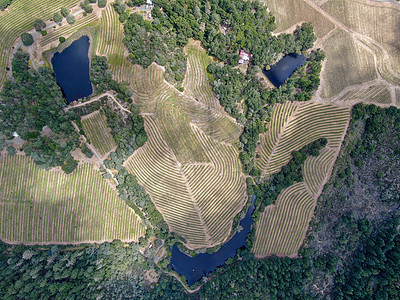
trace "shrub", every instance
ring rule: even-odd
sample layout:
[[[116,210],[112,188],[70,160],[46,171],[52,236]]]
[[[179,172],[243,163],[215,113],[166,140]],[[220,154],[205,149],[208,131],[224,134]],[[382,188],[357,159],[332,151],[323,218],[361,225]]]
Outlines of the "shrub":
[[[98,7],[102,8],[106,6],[107,2],[107,0],[99,0],[98,3]]]
[[[22,41],[25,46],[29,46],[33,44],[34,41],[32,35],[28,33],[23,33],[21,36]]]
[[[46,30],[42,30],[41,33],[42,37],[43,36],[47,35],[47,31]]]
[[[70,23],[71,25],[75,23],[75,17],[72,15],[68,15],[66,18],[66,19],[69,25]]]
[[[62,7],[60,11],[62,16],[65,17],[67,17],[69,14],[69,10],[67,9],[68,8]]]
[[[39,32],[46,26],[45,22],[41,19],[36,19],[33,24],[34,27],[37,32]]]
[[[14,147],[10,146],[8,148],[7,146],[7,151],[8,155],[15,155],[16,153],[16,151]]]
[[[55,14],[54,12],[53,19],[56,23],[61,23],[63,18],[61,14],[57,12]]]
[[[61,43],[65,42],[66,39],[64,37],[60,37],[59,40],[60,44]]]

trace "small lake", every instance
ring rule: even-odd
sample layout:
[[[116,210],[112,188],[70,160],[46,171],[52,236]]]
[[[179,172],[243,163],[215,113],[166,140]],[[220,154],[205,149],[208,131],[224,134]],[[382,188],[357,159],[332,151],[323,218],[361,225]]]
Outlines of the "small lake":
[[[191,257],[180,251],[180,250],[175,243],[173,247],[170,265],[177,273],[186,277],[189,285],[190,285],[199,280],[204,276],[213,271],[219,266],[223,265],[228,258],[235,256],[238,249],[247,245],[247,240],[246,242],[247,234],[250,232],[252,220],[251,216],[255,208],[253,204],[256,196],[252,196],[251,202],[252,204],[248,209],[245,218],[240,221],[240,225],[244,228],[240,232],[236,232],[236,234],[216,252],[212,254],[205,253]]]
[[[271,82],[274,86],[279,87],[292,75],[295,70],[306,62],[307,58],[303,55],[298,54],[294,52],[293,54],[289,54],[282,58],[279,62],[272,66],[270,70],[264,70],[263,72]]]
[[[84,36],[74,42],[61,53],[56,52],[51,60],[56,79],[63,91],[65,97],[68,102],[69,103],[80,98],[86,97],[92,94],[93,90],[90,80],[89,61],[88,53],[90,44],[88,36]]]

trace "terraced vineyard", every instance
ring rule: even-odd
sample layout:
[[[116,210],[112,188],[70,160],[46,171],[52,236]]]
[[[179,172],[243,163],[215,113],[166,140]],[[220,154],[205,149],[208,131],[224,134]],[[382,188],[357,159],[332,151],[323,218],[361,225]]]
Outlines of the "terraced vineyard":
[[[294,257],[297,253],[298,249],[304,238],[309,222],[314,210],[315,204],[315,200],[308,192],[304,183],[297,183],[284,190],[279,196],[275,205],[268,206],[261,215],[257,225],[256,240],[252,249],[257,257],[263,257],[275,254],[277,255]]]
[[[104,159],[107,154],[116,148],[116,145],[112,136],[106,120],[104,116],[98,111],[90,114],[82,117],[82,123],[85,134],[88,139],[102,157]]]
[[[287,102],[284,104],[277,104],[274,108],[272,119],[266,133],[260,136],[260,143],[257,148],[256,166],[262,170],[264,176],[268,176],[279,171],[281,167],[287,164],[291,158],[291,151],[300,149],[304,146],[320,138],[328,138],[328,147],[336,150],[340,147],[343,136],[349,117],[350,110],[347,108],[341,108],[333,106],[308,102],[304,103],[296,102]]]
[[[215,95],[209,82],[208,77],[207,68],[209,64],[213,63],[213,59],[207,55],[205,51],[202,47],[200,42],[191,40],[185,48],[185,52],[187,55],[187,73],[185,77],[184,84],[185,90],[188,95],[194,97],[198,101],[202,103],[211,108],[219,110],[223,110],[223,109]]]
[[[97,42],[96,49],[97,55],[107,56],[109,64],[114,76],[114,79],[118,81],[126,81],[125,76],[131,72],[127,71],[134,66],[126,59],[125,55],[126,49],[123,41],[124,37],[123,25],[119,21],[119,16],[111,5],[107,5],[107,7],[102,11],[102,15],[99,24],[99,30],[97,36]]]
[[[361,102],[368,103],[374,103],[387,104],[387,105],[391,104],[391,95],[389,90],[387,86],[382,84],[375,85],[362,88],[349,91],[343,95],[340,99],[341,103],[350,105]]]
[[[189,248],[209,247],[222,243],[229,235],[234,217],[240,210],[246,199],[246,191],[244,177],[241,172],[241,164],[238,157],[238,150],[231,144],[238,140],[242,130],[234,121],[219,109],[213,109],[185,94],[178,91],[163,80],[161,68],[153,65],[146,69],[136,68],[136,72],[129,80],[134,91],[134,100],[140,107],[145,119],[145,128],[149,138],[146,144],[132,155],[125,164],[127,170],[135,175],[150,195],[157,208],[163,215],[171,230],[184,237]],[[190,75],[196,68],[188,69]]]
[[[308,157],[303,166],[303,174],[304,182],[297,183],[282,191],[276,200],[275,205],[268,206],[261,215],[256,228],[256,239],[252,250],[258,258],[275,254],[295,257],[304,237],[318,198],[326,181],[329,177],[340,148],[349,121],[350,109],[314,103],[295,103],[288,102],[284,104],[276,104],[267,132],[260,136],[260,143],[257,148],[256,165],[263,171],[263,175],[267,177],[279,171],[281,167],[287,164],[291,158],[291,152],[300,149],[304,146],[320,138],[325,138],[329,141],[326,146],[317,157]]]
[[[3,155],[0,159],[0,239],[12,242],[18,242],[39,244],[44,243],[68,243],[91,242],[118,239],[126,241],[136,241],[144,234],[145,230],[137,216],[118,196],[112,188],[90,164],[81,165],[69,176],[61,172],[47,171],[38,168],[31,158],[19,155],[11,156]]]
[[[74,0],[45,0],[41,1],[19,0],[14,0],[12,4],[8,7],[6,11],[0,11],[0,34],[1,38],[0,55],[0,85],[1,87],[6,79],[6,68],[8,65],[10,53],[11,53],[13,44],[22,33],[33,28],[33,21],[38,18],[42,18],[44,21],[50,19],[54,13],[59,11],[61,7],[65,7],[69,8],[74,6],[80,1]]]
[[[67,38],[74,33],[83,28],[89,25],[93,25],[98,19],[97,15],[94,12],[83,17],[78,19],[75,23],[71,25],[65,24],[61,27],[57,26],[56,30],[49,29],[48,34],[40,39],[39,44],[42,48],[50,45],[56,47],[59,43],[59,38],[62,37]]]

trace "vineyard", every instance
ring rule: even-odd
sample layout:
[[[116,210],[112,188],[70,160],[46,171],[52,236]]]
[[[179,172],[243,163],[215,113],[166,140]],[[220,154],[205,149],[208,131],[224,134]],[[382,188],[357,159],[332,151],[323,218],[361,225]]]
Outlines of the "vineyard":
[[[134,174],[146,189],[157,208],[163,215],[171,230],[186,238],[186,245],[192,249],[213,246],[224,242],[230,234],[233,218],[241,209],[246,199],[246,189],[237,150],[233,143],[238,140],[242,130],[238,124],[223,112],[221,108],[215,109],[209,107],[215,100],[205,76],[205,62],[195,57],[204,57],[205,53],[200,54],[189,51],[188,56],[191,65],[188,69],[186,83],[190,77],[191,85],[201,87],[203,89],[181,93],[164,81],[162,75],[162,69],[154,64],[147,69],[136,68],[136,73],[129,80],[134,91],[135,101],[140,107],[145,119],[145,128],[149,138],[145,146],[136,151],[124,165],[128,171]],[[200,101],[196,100],[197,94]]]
[[[99,30],[97,36],[97,42],[96,49],[97,55],[107,56],[109,64],[114,76],[114,79],[118,81],[126,81],[125,77],[127,72],[130,73],[128,70],[132,68],[133,66],[127,59],[125,55],[124,35],[123,26],[119,20],[119,15],[115,11],[112,5],[109,5],[102,11],[102,15],[99,24]]]
[[[59,38],[62,37],[67,38],[79,30],[87,26],[92,25],[99,19],[95,13],[91,13],[78,19],[73,25],[65,24],[62,26],[57,26],[56,29],[49,29],[48,34],[40,38],[38,42],[42,48],[57,47],[59,44]]]
[[[316,95],[322,102],[350,106],[361,101],[356,99],[351,100],[347,97],[342,101],[341,93],[350,88],[353,92],[357,88],[361,89],[356,96],[367,99],[370,92],[365,89],[371,87],[375,92],[377,83],[388,85],[391,89],[400,86],[400,40],[397,32],[393,28],[394,24],[400,24],[400,8],[396,3],[361,0],[330,0],[326,1],[296,0],[263,0],[277,18],[277,32],[291,31],[302,22],[312,22],[318,39],[314,48],[322,48],[326,53],[326,59],[321,75],[321,86]],[[389,100],[384,93],[380,99],[378,94],[367,100],[368,103],[374,103],[382,105],[398,105],[393,92]]]
[[[29,157],[19,155],[11,156],[3,155],[0,159],[0,217],[0,233],[1,239],[11,242],[34,243],[63,243],[96,242],[117,239],[128,241],[136,240],[146,232],[139,219],[129,207],[120,199],[112,188],[90,164],[81,165],[69,176],[61,172],[40,170]]]
[[[263,176],[267,177],[277,172],[290,161],[292,151],[300,149],[304,146],[320,138],[326,138],[328,142],[326,146],[317,157],[308,157],[303,166],[303,174],[304,182],[295,184],[282,191],[276,200],[275,205],[268,206],[262,214],[256,228],[256,240],[252,250],[258,258],[275,254],[280,255],[295,256],[303,239],[316,204],[316,200],[320,194],[324,185],[330,174],[338,153],[349,122],[350,112],[349,108],[342,108],[314,103],[295,103],[287,102],[283,104],[276,104],[266,133],[260,136],[260,143],[257,148],[256,166],[263,171]]]
[[[33,23],[35,19],[40,18],[47,20],[51,18],[55,12],[59,11],[61,7],[72,7],[79,3],[79,1],[73,0],[46,0],[40,1],[18,0],[14,0],[12,4],[8,7],[6,11],[0,11],[0,34],[1,38],[0,55],[0,85],[1,87],[6,79],[6,68],[9,62],[9,57],[12,50],[12,46],[18,37],[24,32],[33,28]]]
[[[85,134],[88,139],[98,152],[104,159],[107,154],[116,148],[116,145],[112,136],[106,120],[104,116],[98,111],[90,114],[82,117],[82,123]]]
[[[295,256],[304,238],[308,225],[310,219],[313,213],[315,205],[315,200],[308,192],[304,183],[297,183],[284,190],[278,197],[274,206],[268,206],[262,214],[257,224],[256,241],[252,250],[258,258],[275,254],[282,256]]]

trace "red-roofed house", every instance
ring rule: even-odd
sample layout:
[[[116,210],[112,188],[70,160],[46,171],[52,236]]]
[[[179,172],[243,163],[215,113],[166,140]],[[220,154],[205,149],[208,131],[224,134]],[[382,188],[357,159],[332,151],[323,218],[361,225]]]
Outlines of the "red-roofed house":
[[[250,60],[251,56],[252,56],[251,54],[246,52],[242,49],[241,49],[239,54],[240,56],[240,58],[238,62],[240,64],[242,64]]]

